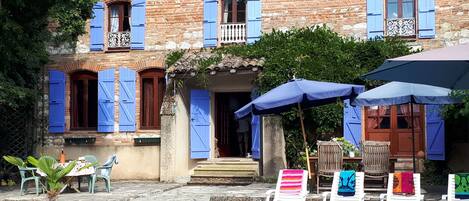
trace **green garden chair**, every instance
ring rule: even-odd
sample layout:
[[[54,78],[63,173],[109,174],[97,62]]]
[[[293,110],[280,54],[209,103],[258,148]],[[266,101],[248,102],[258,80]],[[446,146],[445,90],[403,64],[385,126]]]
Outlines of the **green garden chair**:
[[[111,186],[110,181],[111,183],[111,174],[112,168],[114,164],[118,164],[117,157],[114,153],[113,155],[109,157],[107,161],[100,167],[97,167],[96,170],[95,174],[94,174],[90,177],[92,177],[91,183],[92,181],[91,188],[91,193],[94,193],[95,186],[96,180],[100,178],[104,180],[106,187],[107,192],[110,192]]]
[[[18,167],[21,178],[21,187],[20,191],[21,195],[25,195],[24,194],[27,190],[27,186],[23,185],[28,181],[33,181],[34,179],[36,191],[36,195],[38,195],[41,188],[40,183],[40,176],[35,176],[34,172],[38,169],[36,168],[22,167]],[[28,175],[32,175],[30,176],[28,178]]]
[[[94,167],[96,171],[98,167],[98,161],[96,156],[92,155],[86,155],[82,157],[86,160],[85,161],[92,163],[95,163]],[[93,175],[90,175],[88,178],[88,190],[90,194],[92,190],[92,183]]]

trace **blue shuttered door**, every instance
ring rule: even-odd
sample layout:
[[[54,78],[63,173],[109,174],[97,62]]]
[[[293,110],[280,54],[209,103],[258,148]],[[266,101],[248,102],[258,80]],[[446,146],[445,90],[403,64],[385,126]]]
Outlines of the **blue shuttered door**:
[[[427,159],[432,160],[445,160],[445,124],[443,119],[440,113],[441,106],[435,105],[425,105],[426,117],[426,147]]]
[[[144,0],[132,0],[131,15],[131,49],[136,50],[142,50],[144,49],[145,29],[145,25],[146,5],[146,1]]]
[[[136,129],[135,115],[136,109],[135,101],[136,87],[136,72],[127,68],[121,67],[119,69],[119,94],[120,92],[119,99],[119,131],[135,131]]]
[[[98,72],[98,132],[114,132],[114,69],[109,69],[102,71]]]
[[[209,92],[206,90],[191,90],[191,97],[190,120],[190,155],[191,159],[196,159],[209,158],[210,150],[210,101]]]
[[[368,38],[382,37],[384,34],[384,25],[383,4],[384,0],[367,0],[367,32]]]
[[[260,141],[261,129],[260,118],[262,118],[258,115],[252,115],[251,123],[252,141],[252,145],[251,150],[252,158],[256,159],[260,159]],[[258,97],[258,93],[257,89],[254,89],[251,93],[251,99],[253,100]]]
[[[93,51],[102,51],[104,46],[104,34],[103,30],[104,18],[104,3],[102,2],[97,2],[93,7],[93,17],[90,22],[90,50]]]
[[[260,0],[248,0],[247,3],[247,43],[250,44],[260,39],[261,33],[261,4]]]
[[[204,41],[204,47],[216,47],[217,45],[217,12],[218,14],[217,0],[204,0],[204,18],[203,23],[204,31],[203,29]]]
[[[65,75],[62,71],[50,70],[49,73],[49,133],[63,133],[65,130]]]
[[[345,100],[344,103],[344,115],[343,132],[344,138],[353,144],[358,148],[360,148],[361,138],[362,133],[361,124],[361,107],[352,107],[350,104],[350,100]]]
[[[435,4],[434,0],[419,0],[418,3],[418,24],[419,38],[434,38],[435,36]]]

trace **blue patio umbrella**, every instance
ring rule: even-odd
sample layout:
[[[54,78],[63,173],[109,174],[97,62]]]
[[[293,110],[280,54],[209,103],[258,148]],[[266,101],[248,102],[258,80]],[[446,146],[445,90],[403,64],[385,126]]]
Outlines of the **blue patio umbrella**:
[[[413,163],[413,170],[416,171],[415,162],[415,139],[413,109],[413,104],[452,104],[458,101],[449,96],[451,90],[446,88],[420,84],[416,84],[400,82],[392,82],[359,94],[352,103],[352,105],[365,106],[373,106],[392,105],[412,103],[410,104],[412,132],[412,141]]]
[[[303,119],[302,109],[338,102],[337,100],[343,100],[353,98],[364,91],[364,87],[359,85],[344,84],[327,82],[313,81],[302,79],[294,79],[271,90],[247,104],[235,112],[236,119],[242,118],[250,114],[258,115],[267,114],[276,114],[288,111],[292,108],[298,108],[305,149],[307,158],[309,157],[308,149],[307,145]],[[310,171],[310,167],[309,160],[307,160],[308,173]]]

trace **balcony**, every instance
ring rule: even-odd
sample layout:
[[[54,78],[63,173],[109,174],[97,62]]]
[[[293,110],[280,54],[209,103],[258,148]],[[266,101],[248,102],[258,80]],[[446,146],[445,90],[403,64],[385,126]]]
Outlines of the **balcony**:
[[[415,36],[416,34],[416,22],[415,18],[398,18],[394,19],[386,19],[386,35],[389,36],[395,36],[408,37]]]
[[[123,49],[130,48],[130,32],[109,32],[108,39],[108,48],[111,49]]]
[[[221,24],[220,27],[221,33],[220,42],[221,44],[238,43],[245,43],[246,41],[246,24],[244,23],[234,23],[232,24]]]

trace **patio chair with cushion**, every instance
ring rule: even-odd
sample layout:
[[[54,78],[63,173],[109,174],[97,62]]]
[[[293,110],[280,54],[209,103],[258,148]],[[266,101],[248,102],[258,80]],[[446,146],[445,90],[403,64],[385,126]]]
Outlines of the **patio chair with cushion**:
[[[113,155],[109,157],[107,161],[101,166],[96,168],[96,170],[95,174],[92,175],[91,184],[91,193],[94,193],[96,180],[101,178],[102,179],[104,180],[107,192],[110,192],[111,186],[110,181],[111,183],[111,174],[112,168],[114,164],[118,164],[117,157],[114,153]]]
[[[333,141],[317,141],[318,149],[318,160],[317,167],[318,165],[317,178],[317,194],[322,189],[327,190],[331,188],[325,187],[321,187],[320,183],[321,177],[333,178],[335,172],[340,172],[342,168],[343,164],[343,154],[342,150],[340,146],[337,142]]]
[[[364,173],[366,178],[379,179],[383,179],[383,188],[386,189],[386,182],[389,172],[390,148],[390,142],[372,141],[365,141],[363,144],[363,158],[362,160]]]
[[[346,196],[347,195],[342,195],[339,191],[339,184],[342,183],[346,183],[343,181],[341,181],[340,176],[341,172],[335,172],[334,174],[332,186],[330,192],[323,192],[322,195],[323,201],[326,201],[328,197],[330,197],[330,201],[363,201],[365,197],[364,186],[364,173],[362,172],[355,172],[355,180],[354,184],[355,184],[354,194]]]
[[[277,182],[276,189],[267,191],[266,194],[267,195],[265,200],[270,200],[271,194],[275,192],[273,201],[287,200],[292,201],[305,201],[308,193],[307,186],[308,172],[304,170],[294,169],[283,169],[285,170],[280,170]]]
[[[24,184],[28,181],[33,181],[33,179],[35,183],[36,195],[38,195],[41,188],[40,183],[40,176],[35,176],[34,172],[38,169],[36,168],[22,167],[18,167],[21,178],[21,186],[20,191],[21,195],[25,195],[24,194],[27,190],[27,185],[25,186]],[[31,176],[28,176],[29,175]],[[43,190],[42,191],[43,193]]]
[[[421,174],[415,173],[413,175],[413,182],[414,194],[412,195],[400,195],[396,194],[393,192],[394,182],[394,174],[390,172],[388,179],[387,191],[385,194],[381,194],[380,196],[380,200],[382,201],[386,200],[389,201],[417,201],[424,200],[424,195],[421,194],[420,175]]]
[[[469,193],[464,193],[466,194],[463,199],[456,195],[456,185],[455,174],[449,174],[448,177],[448,184],[447,195],[442,195],[442,200],[454,201],[469,200],[469,196],[467,195]],[[466,182],[469,182],[469,180],[466,180]],[[463,182],[461,179],[460,182]],[[468,185],[467,183],[464,185]],[[456,198],[457,197],[458,197],[460,198]]]

